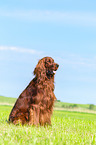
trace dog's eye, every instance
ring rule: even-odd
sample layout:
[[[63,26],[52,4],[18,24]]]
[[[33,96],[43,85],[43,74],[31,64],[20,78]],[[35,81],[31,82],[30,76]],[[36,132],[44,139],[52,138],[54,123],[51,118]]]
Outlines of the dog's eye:
[[[53,63],[54,63],[54,61],[50,59],[47,59],[45,63],[45,64],[49,64],[49,65]]]
[[[49,62],[50,63],[54,63],[54,61],[49,59],[48,63]]]
[[[47,61],[50,63],[51,63],[51,60]]]
[[[51,63],[51,60],[47,60],[46,63],[47,64]]]

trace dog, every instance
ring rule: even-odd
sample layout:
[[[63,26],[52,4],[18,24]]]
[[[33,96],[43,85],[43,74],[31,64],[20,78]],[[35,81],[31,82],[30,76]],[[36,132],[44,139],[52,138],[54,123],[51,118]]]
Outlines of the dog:
[[[50,57],[45,57],[40,60],[39,61],[35,69],[34,68],[34,73],[35,77],[33,79],[25,89],[20,95],[17,100],[9,116],[9,122],[15,124],[15,125],[20,123],[20,124],[24,125],[25,124],[38,126],[39,125],[44,126],[48,124],[49,125],[51,125],[51,117],[53,110],[54,102],[56,99],[54,92],[54,77],[57,70],[59,66],[58,64],[54,62],[54,60]]]

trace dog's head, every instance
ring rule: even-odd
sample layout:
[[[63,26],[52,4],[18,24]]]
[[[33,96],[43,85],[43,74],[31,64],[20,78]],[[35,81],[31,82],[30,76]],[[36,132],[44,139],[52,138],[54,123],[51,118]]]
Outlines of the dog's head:
[[[45,80],[46,79],[52,79],[50,78],[54,77],[55,74],[59,66],[58,64],[54,62],[54,60],[50,57],[45,57],[40,60],[39,61],[34,71],[34,75],[36,75],[37,79],[39,79],[40,82]]]

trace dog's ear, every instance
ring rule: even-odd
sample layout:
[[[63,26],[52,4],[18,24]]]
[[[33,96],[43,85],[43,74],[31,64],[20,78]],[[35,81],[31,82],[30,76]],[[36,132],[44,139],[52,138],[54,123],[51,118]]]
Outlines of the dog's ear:
[[[45,78],[46,78],[46,74],[45,61],[46,60],[43,59],[39,60],[39,61],[35,69],[34,70],[34,75],[36,75],[37,81],[39,83],[44,82]]]

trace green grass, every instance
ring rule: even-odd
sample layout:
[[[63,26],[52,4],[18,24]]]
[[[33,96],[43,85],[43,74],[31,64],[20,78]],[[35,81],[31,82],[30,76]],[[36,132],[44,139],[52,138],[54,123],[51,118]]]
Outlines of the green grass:
[[[38,127],[26,126],[28,125],[22,126],[20,125],[16,126],[12,124],[8,124],[6,120],[7,120],[12,107],[13,106],[2,106],[4,105],[0,106],[0,145],[15,145],[13,144],[20,145],[96,145],[96,116],[95,114],[85,113],[72,112],[64,111],[54,111],[52,118],[52,126],[42,127]]]
[[[0,103],[3,103],[14,104],[16,100],[16,98],[7,97],[1,96],[0,97]]]

